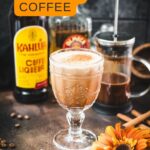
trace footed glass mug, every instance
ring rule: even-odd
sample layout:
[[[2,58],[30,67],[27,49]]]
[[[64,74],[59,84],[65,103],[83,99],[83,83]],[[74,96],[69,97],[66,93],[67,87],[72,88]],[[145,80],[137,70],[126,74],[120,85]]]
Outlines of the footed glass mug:
[[[51,54],[50,59],[50,66],[51,82],[53,91],[59,105],[68,111],[66,116],[69,124],[69,129],[59,131],[54,137],[53,141],[56,147],[60,149],[67,150],[86,150],[90,148],[92,143],[96,138],[95,134],[90,131],[81,128],[84,118],[85,118],[84,111],[92,106],[96,99],[98,95],[100,90],[104,59],[103,59],[102,55],[97,52],[91,50],[83,49],[63,49],[65,50],[60,50]]]
[[[104,71],[103,75],[102,80],[101,90],[97,100],[94,106],[95,110],[101,113],[110,114],[115,114],[119,112],[129,112],[132,108],[131,102],[130,98],[133,98],[142,96],[148,92],[149,91],[149,87],[144,91],[140,93],[132,94],[130,90],[131,72],[131,65],[132,61],[136,61],[142,63],[150,72],[150,64],[146,60],[132,56],[132,50],[135,40],[135,38],[134,38],[129,35],[125,33],[119,33],[118,37],[113,37],[113,33],[111,32],[101,32],[103,33],[96,34],[95,40],[95,44],[97,48],[97,51],[101,52],[103,54],[105,62],[104,65]]]

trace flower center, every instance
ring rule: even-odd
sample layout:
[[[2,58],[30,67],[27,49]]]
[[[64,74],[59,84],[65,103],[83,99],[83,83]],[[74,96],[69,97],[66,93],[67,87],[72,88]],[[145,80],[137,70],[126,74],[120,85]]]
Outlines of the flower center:
[[[126,144],[122,144],[118,146],[117,146],[116,150],[131,150],[130,146]]]

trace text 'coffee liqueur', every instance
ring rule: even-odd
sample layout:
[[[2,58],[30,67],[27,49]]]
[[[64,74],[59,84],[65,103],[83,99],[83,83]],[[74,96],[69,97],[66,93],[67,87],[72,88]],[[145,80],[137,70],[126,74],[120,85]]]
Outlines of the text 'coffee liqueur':
[[[15,65],[16,83],[17,87],[29,89],[39,89],[47,86],[47,78],[48,78],[47,74],[48,70],[47,65],[48,67],[47,57],[48,53],[47,48],[48,48],[47,39],[47,34],[45,30],[42,27],[38,26],[32,26],[28,27],[25,27],[19,30],[16,34],[14,38],[14,49],[15,61]]]

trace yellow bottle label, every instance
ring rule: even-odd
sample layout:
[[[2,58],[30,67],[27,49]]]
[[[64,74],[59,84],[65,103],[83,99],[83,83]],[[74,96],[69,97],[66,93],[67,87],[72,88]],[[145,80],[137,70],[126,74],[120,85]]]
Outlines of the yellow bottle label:
[[[45,29],[39,26],[29,26],[21,29],[17,32],[14,38],[14,49],[15,65],[15,69],[16,85],[17,87],[31,89],[31,88],[38,89],[44,87],[46,87],[48,83],[48,58],[47,60],[48,54],[48,39],[47,34]]]

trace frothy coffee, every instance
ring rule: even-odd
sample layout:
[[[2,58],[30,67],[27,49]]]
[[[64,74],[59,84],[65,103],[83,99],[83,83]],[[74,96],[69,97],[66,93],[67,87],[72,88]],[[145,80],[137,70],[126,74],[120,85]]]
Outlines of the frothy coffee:
[[[103,67],[103,60],[102,56],[94,52],[90,51],[71,50],[73,51],[67,51],[55,53],[51,55],[50,67],[51,73],[51,80],[52,86],[55,96],[60,104],[65,107],[68,108],[81,108],[90,106],[94,101],[96,99],[100,89],[100,84],[102,75]]]

